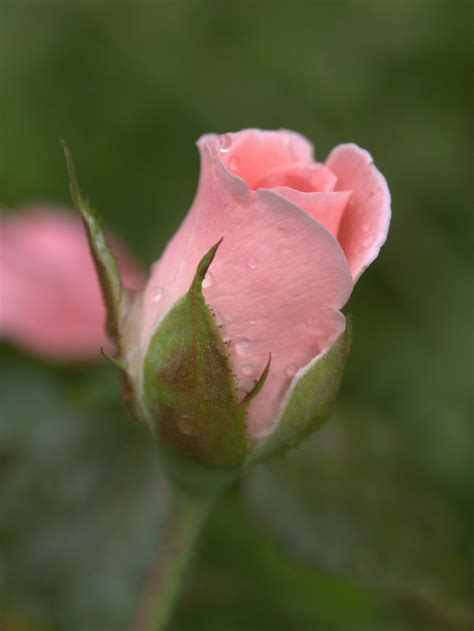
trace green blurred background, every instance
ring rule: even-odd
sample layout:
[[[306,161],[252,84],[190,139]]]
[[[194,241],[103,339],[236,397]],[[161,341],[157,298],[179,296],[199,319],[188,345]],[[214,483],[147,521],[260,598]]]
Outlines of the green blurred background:
[[[471,210],[468,65],[473,3],[429,0],[329,1],[261,1],[53,2],[0,1],[0,203],[9,209],[40,200],[70,205],[59,137],[66,138],[74,153],[84,187],[105,218],[147,266],[156,259],[191,203],[198,175],[196,137],[205,132],[255,127],[296,129],[314,141],[320,160],[339,142],[353,141],[369,149],[388,181],[393,195],[393,220],[389,240],[376,264],[364,274],[347,308],[354,320],[354,345],[342,391],[330,423],[306,445],[267,467],[258,468],[220,502],[204,535],[171,631],[340,631],[465,630],[473,627],[468,595],[474,538],[468,523],[473,491],[469,476],[469,381],[472,371],[472,294],[470,258]],[[0,350],[0,626],[3,631],[118,631],[126,628],[152,560],[164,508],[153,445],[121,409],[118,375],[108,366],[51,366],[2,343]]]

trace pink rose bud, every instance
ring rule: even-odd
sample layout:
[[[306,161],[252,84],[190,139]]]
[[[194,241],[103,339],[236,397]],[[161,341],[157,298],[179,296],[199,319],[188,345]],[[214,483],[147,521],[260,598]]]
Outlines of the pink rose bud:
[[[190,211],[152,271],[143,295],[118,310],[119,292],[114,292],[115,316],[122,342],[120,363],[127,375],[135,410],[148,423],[166,450],[212,466],[231,467],[268,456],[300,441],[325,419],[340,382],[351,339],[342,311],[360,274],[376,257],[387,236],[390,219],[390,194],[385,180],[366,151],[353,144],[338,145],[323,164],[315,161],[311,144],[296,132],[249,130],[217,136],[208,134],[200,139],[201,172],[198,190]],[[87,213],[82,199],[73,183],[78,205]]]
[[[80,219],[69,211],[49,206],[27,208],[21,212],[5,215],[0,218],[0,336],[28,351],[49,359],[61,360],[96,359],[100,356],[101,347],[109,347],[104,330],[105,310],[96,273]],[[143,286],[143,276],[138,266],[122,248],[116,247],[125,285],[135,288]]]

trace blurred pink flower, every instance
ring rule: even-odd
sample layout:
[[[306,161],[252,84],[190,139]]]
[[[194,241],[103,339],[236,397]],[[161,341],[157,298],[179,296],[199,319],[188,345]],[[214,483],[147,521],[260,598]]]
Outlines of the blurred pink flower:
[[[74,359],[94,359],[100,356],[100,347],[109,347],[104,330],[105,312],[95,271],[81,220],[70,211],[50,206],[37,206],[0,217],[0,336],[28,351],[49,359],[65,360]],[[138,265],[113,237],[112,240],[125,285],[133,289],[143,287],[143,275]]]
[[[314,161],[312,144],[295,132],[248,129],[235,133],[203,136],[198,143],[201,156],[201,173],[199,187],[191,210],[153,269],[145,291],[141,346],[144,352],[157,325],[172,305],[188,290],[201,257],[223,236],[223,241],[203,283],[205,300],[213,311],[230,354],[238,388],[242,393],[251,389],[272,354],[271,369],[261,393],[249,404],[247,426],[252,437],[267,435],[275,425],[280,404],[289,385],[313,359],[329,348],[345,327],[345,319],[340,310],[348,300],[355,282],[363,271],[376,257],[387,236],[390,219],[390,194],[384,177],[375,167],[369,153],[353,144],[338,145],[323,164]]]

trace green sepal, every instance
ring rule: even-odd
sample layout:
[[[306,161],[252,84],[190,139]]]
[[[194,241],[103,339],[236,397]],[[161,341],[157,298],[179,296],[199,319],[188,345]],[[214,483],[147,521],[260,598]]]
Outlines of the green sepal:
[[[121,370],[126,370],[126,363],[124,359],[122,357],[118,356],[113,356],[108,353],[104,348],[101,348],[100,351],[102,356],[110,362],[115,366]]]
[[[120,350],[121,326],[121,308],[122,296],[125,291],[122,287],[119,272],[115,258],[110,247],[107,242],[100,217],[96,210],[91,207],[88,201],[83,196],[79,186],[74,163],[69,148],[62,140],[67,168],[71,196],[76,209],[80,211],[84,223],[91,252],[95,265],[107,311],[106,330],[111,340],[115,342]]]
[[[352,328],[350,318],[347,317],[345,330],[328,350],[321,356],[314,360],[291,387],[287,395],[287,399],[282,402],[282,412],[275,429],[269,437],[257,445],[248,460],[249,463],[266,459],[297,445],[321,426],[328,417],[340,385],[351,343]]]
[[[265,383],[269,373],[271,364],[271,353],[269,353],[269,357],[266,365],[263,371],[255,385],[250,392],[248,392],[240,404],[245,409],[248,405],[262,389]]]
[[[239,405],[229,357],[218,328],[205,302],[202,292],[202,282],[219,246],[220,241],[205,255],[199,264],[195,276],[187,293],[179,299],[159,324],[151,339],[144,359],[143,374],[142,401],[148,423],[162,444],[176,454],[206,465],[228,468],[237,467],[243,462],[247,449],[245,429],[245,408]]]

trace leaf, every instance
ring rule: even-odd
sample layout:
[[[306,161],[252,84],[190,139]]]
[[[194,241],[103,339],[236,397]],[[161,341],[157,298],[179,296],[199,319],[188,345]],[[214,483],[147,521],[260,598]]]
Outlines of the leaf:
[[[189,290],[171,309],[158,326],[150,342],[144,361],[143,398],[149,424],[158,436],[160,441],[175,453],[204,464],[230,468],[240,465],[246,454],[245,415],[243,407],[239,406],[229,358],[218,329],[206,304],[202,292],[202,281],[217,251],[218,242],[201,261]]]
[[[282,413],[275,430],[264,442],[258,445],[249,460],[254,461],[263,460],[298,444],[317,429],[327,418],[340,386],[347,357],[349,352],[351,339],[351,327],[350,322],[348,318],[345,330],[326,353],[315,358],[291,388],[282,404]]]

